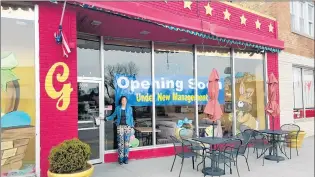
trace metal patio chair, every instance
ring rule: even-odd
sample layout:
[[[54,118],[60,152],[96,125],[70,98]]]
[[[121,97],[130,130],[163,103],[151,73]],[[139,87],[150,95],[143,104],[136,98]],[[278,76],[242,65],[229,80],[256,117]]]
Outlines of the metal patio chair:
[[[273,146],[270,142],[268,136],[265,135],[265,134],[255,130],[253,134],[252,135],[254,139],[254,140],[250,142],[253,144],[253,147],[256,151],[257,158],[258,158],[265,155],[265,154],[267,150],[268,149],[273,147]],[[258,150],[261,150],[261,152],[259,156]],[[264,159],[265,159],[263,156],[263,167],[264,165]]]
[[[253,135],[249,132],[245,132],[247,131],[240,133],[237,135],[236,134],[236,138],[240,139],[242,142],[242,143],[239,149],[238,154],[239,155],[244,157],[248,168],[248,171],[250,171],[249,165],[248,162],[249,151],[248,146],[251,140],[252,136]],[[233,153],[235,154],[238,153],[234,151]],[[247,149],[247,153],[246,155],[246,151]]]
[[[179,131],[179,135],[182,140],[185,140],[186,145],[188,142],[189,144],[188,148],[189,148],[194,152],[197,154],[195,161],[197,161],[197,157],[200,156],[201,158],[204,154],[206,150],[200,143],[192,140],[192,138],[196,138],[197,136],[196,132],[192,129],[182,129]],[[202,154],[198,153],[198,152],[202,151]],[[197,168],[198,170],[198,167]]]
[[[170,136],[171,139],[174,146],[174,149],[175,153],[173,163],[170,171],[172,172],[174,166],[175,160],[176,162],[176,157],[180,157],[182,159],[181,162],[181,166],[179,174],[179,177],[181,176],[182,168],[184,163],[184,159],[188,158],[192,158],[193,170],[194,168],[194,159],[197,155],[191,148],[191,143],[189,141],[182,139],[184,140],[180,140],[173,136]]]
[[[211,168],[219,168],[219,164],[223,164],[223,169],[225,175],[226,168],[227,166],[230,170],[230,174],[232,174],[232,164],[233,162],[235,167],[236,165],[236,169],[239,177],[240,177],[239,173],[238,164],[238,157],[240,154],[240,149],[242,146],[242,140],[240,139],[233,138],[227,140],[223,143],[218,146],[217,147],[215,151],[209,154],[207,153],[205,156],[205,158],[207,158],[211,159],[212,165],[211,163]],[[204,162],[204,170],[205,168],[205,160]],[[203,175],[206,176],[206,174]]]
[[[254,144],[256,143],[261,144],[259,143],[264,141],[263,138],[264,137],[259,137],[256,132],[257,132],[256,130],[252,129],[247,129],[243,131],[245,132],[251,136],[251,138],[249,144],[255,145]],[[254,149],[253,147],[253,153],[254,153],[256,152],[257,154],[255,147]],[[269,138],[268,136],[267,138]],[[258,159],[258,156],[257,157]]]
[[[281,147],[280,145],[280,149],[283,154],[283,150],[285,155],[286,155],[285,146],[288,145],[290,149],[290,160],[292,156],[291,149],[292,151],[292,144],[294,144],[294,142],[291,141],[294,140],[295,140],[295,146],[296,152],[298,157],[299,155],[297,144],[297,141],[300,130],[300,127],[298,125],[294,124],[285,124],[280,127],[280,129],[283,131],[291,132],[290,133],[286,135],[281,137],[281,139],[279,140],[282,145]]]

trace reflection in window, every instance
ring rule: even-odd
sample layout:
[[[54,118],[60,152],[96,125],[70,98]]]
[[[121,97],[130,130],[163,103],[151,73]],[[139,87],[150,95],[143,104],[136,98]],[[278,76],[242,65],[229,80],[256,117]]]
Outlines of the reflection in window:
[[[304,83],[305,100],[305,108],[308,109],[314,109],[314,71],[312,70],[304,70],[304,77],[303,75]]]
[[[156,43],[154,53],[155,61],[155,78],[156,94],[155,98],[156,112],[156,123],[158,132],[157,133],[157,144],[163,144],[170,143],[169,138],[171,136],[175,136],[177,121],[186,118],[190,120],[194,120],[195,110],[194,101],[193,68],[193,50],[192,46],[160,44]]]
[[[99,84],[95,83],[79,82],[78,85],[78,121],[94,121],[94,117],[98,117],[99,115]]]
[[[77,68],[78,73],[78,77],[101,77],[101,73],[100,56],[100,43],[97,41],[93,41],[81,39],[77,39],[77,60],[78,70]]]
[[[294,113],[294,118],[297,119],[310,117],[314,117],[315,113],[314,112],[314,70],[301,68],[297,67],[293,67],[293,91],[294,105],[293,109]]]
[[[95,118],[100,116],[99,115],[99,83],[78,82],[78,138],[82,141],[90,145],[92,154],[90,158],[91,159],[98,159],[100,158],[99,143],[99,127],[95,125]]]
[[[297,118],[302,118],[304,117],[303,100],[303,94],[302,73],[302,69],[300,68],[293,68],[293,91],[294,105],[293,109],[294,113],[294,117]]]
[[[126,96],[129,104],[133,107],[133,115],[135,123],[135,136],[131,136],[130,144],[134,147],[152,145],[152,102],[151,71],[151,51],[149,42],[141,42],[113,40],[106,40],[104,47],[105,52],[104,56],[105,60],[104,74],[105,76],[104,91],[105,109],[110,111],[106,112],[107,117],[114,112],[114,110],[118,103],[121,96]],[[111,122],[109,121],[105,123],[105,150],[117,149],[117,138],[116,126]]]
[[[259,54],[254,52],[246,51],[236,51],[235,54],[235,91],[236,103],[237,132],[242,131],[249,128],[254,129],[265,129],[266,124],[265,107],[265,101],[264,94],[260,93],[265,93],[264,72],[264,65],[263,54]]]
[[[220,78],[219,85],[219,97],[218,99],[222,109],[223,114],[221,120],[221,125],[223,136],[229,136],[233,135],[232,128],[232,122],[233,116],[232,103],[231,64],[230,53],[229,49],[217,49],[205,47],[197,47],[197,65],[198,77],[197,75],[198,82],[203,82],[207,84],[208,78],[214,68],[217,70]],[[199,127],[209,127],[206,115],[204,115],[203,111],[207,101],[198,99],[199,113]],[[208,91],[206,87],[205,89],[198,89],[198,95],[207,94]],[[203,128],[200,128],[202,133]]]
[[[293,68],[293,84],[294,100],[294,109],[302,109],[303,107],[303,102],[302,79],[302,69],[300,68]]]

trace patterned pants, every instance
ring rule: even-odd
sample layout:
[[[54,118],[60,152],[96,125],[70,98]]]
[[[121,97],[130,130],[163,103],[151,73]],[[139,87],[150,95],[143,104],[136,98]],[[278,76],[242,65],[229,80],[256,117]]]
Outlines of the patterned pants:
[[[117,131],[118,149],[118,160],[119,162],[128,161],[129,149],[129,144],[131,133],[131,127],[126,125],[120,125],[117,127]]]

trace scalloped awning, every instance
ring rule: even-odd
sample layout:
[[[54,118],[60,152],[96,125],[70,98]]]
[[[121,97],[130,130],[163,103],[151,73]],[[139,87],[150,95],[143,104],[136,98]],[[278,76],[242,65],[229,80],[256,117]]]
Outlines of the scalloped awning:
[[[90,2],[88,1],[84,2],[77,1],[73,2],[68,2],[74,5],[84,8],[120,16],[122,17],[158,25],[173,31],[179,31],[188,33],[192,35],[198,36],[205,39],[209,39],[233,45],[240,45],[250,47],[275,53],[280,52],[284,47],[284,42],[280,40],[255,34],[248,34],[248,32],[243,31],[229,28],[210,23],[199,19],[179,20],[177,19],[187,18],[177,15],[171,14],[167,14],[167,12],[163,12],[160,10],[141,5],[135,2],[126,2],[122,3],[112,2]]]

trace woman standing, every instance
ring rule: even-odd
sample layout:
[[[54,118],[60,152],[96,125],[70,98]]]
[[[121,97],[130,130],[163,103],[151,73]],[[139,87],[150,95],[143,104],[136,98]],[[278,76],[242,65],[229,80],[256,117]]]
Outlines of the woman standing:
[[[116,116],[115,124],[117,125],[117,129],[118,155],[118,161],[121,166],[123,163],[128,164],[129,147],[129,143],[131,134],[131,130],[134,126],[133,113],[131,106],[127,105],[127,98],[123,95],[120,99],[119,104],[115,109],[114,113],[110,116],[106,118],[106,121],[111,120],[113,120]]]

